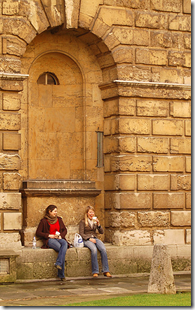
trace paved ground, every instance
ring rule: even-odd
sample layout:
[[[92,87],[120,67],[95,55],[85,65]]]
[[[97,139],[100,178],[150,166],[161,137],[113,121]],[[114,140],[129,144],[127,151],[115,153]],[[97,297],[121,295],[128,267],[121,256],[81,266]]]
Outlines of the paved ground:
[[[11,306],[15,307],[22,306],[55,306],[64,305],[75,302],[103,299],[105,299],[118,296],[134,294],[147,293],[149,274],[141,275],[136,274],[129,276],[114,276],[111,280],[100,275],[98,279],[94,279],[90,277],[86,278],[67,278],[65,282],[61,283],[61,281],[55,279],[47,281],[31,282],[24,282],[12,284],[0,284],[0,306]],[[191,291],[191,275],[188,273],[181,273],[174,274],[175,283],[177,292],[182,292]]]

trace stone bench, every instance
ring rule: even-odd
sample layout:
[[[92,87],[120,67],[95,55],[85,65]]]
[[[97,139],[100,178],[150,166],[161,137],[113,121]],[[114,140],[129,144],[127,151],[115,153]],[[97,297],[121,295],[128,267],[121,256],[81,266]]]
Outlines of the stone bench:
[[[12,250],[1,250],[0,253],[0,283],[9,282],[15,282],[16,280],[17,275],[16,274],[16,258],[18,255],[17,253]]]
[[[117,275],[124,275],[136,273],[148,273],[150,272],[153,250],[153,246],[116,246],[109,244],[105,244],[107,251],[110,273]],[[18,256],[16,258],[17,280],[25,280],[48,279],[57,278],[57,273],[56,268],[53,267],[57,257],[57,253],[52,249],[43,249],[39,248],[35,249],[24,247],[21,250],[17,251]],[[65,261],[65,273],[66,277],[83,277],[92,275],[91,268],[91,257],[90,250],[86,248],[71,248],[67,250]],[[174,271],[179,271],[190,270],[191,262],[190,256],[191,254],[191,247],[185,246],[185,252],[182,246],[174,245],[169,246],[169,250],[172,261]],[[101,272],[101,261],[99,251],[98,253],[98,259]]]

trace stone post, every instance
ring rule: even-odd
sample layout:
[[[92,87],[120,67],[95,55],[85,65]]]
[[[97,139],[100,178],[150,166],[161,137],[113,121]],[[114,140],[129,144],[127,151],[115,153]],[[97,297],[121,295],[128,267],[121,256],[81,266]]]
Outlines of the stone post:
[[[176,288],[174,283],[174,279],[171,261],[170,255],[169,254],[167,245],[159,244],[155,244],[157,245],[154,245],[152,261],[148,287],[148,293],[169,294],[176,294]]]

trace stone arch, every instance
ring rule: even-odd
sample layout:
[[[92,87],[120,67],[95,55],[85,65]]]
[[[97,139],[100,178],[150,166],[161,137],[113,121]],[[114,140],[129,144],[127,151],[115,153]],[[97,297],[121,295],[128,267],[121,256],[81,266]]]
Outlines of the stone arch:
[[[103,132],[103,104],[99,85],[103,82],[101,69],[95,56],[87,44],[83,42],[78,38],[59,28],[57,32],[46,31],[35,38],[29,45],[22,59],[22,74],[29,74],[29,78],[24,81],[24,90],[22,99],[23,109],[23,123],[27,123],[22,129],[22,142],[26,147],[22,147],[21,155],[24,169],[20,171],[24,181],[23,195],[27,198],[24,201],[25,219],[24,223],[25,229],[24,245],[28,245],[28,239],[31,239],[30,235],[40,219],[40,212],[44,213],[45,205],[50,201],[59,206],[60,214],[65,217],[70,232],[83,216],[86,204],[95,205],[103,221],[103,194],[99,194],[103,188],[103,167],[97,169],[97,131]],[[59,85],[49,86],[37,85],[37,80],[41,73],[47,71],[53,72],[59,80]],[[72,81],[67,84],[65,79],[69,76]],[[66,117],[69,122],[68,126],[63,122]],[[70,74],[70,66],[74,67]],[[72,73],[77,74],[74,79]],[[56,128],[55,119],[59,127]],[[73,113],[75,118],[72,123]],[[58,111],[58,117],[54,114]],[[37,197],[33,199],[32,194]]]

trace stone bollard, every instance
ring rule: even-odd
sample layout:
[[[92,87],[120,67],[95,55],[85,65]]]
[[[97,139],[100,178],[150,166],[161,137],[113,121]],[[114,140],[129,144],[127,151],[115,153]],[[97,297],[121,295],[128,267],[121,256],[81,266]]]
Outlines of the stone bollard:
[[[173,270],[172,269],[171,258],[168,252],[168,248],[167,245],[159,244],[155,244],[157,245],[154,245],[152,261],[148,287],[148,293],[169,294],[176,294],[176,288],[174,282]]]

